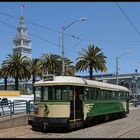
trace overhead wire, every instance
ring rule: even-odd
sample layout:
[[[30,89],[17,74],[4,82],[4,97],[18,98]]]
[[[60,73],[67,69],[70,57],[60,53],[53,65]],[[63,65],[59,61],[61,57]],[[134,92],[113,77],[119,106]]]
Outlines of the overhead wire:
[[[41,37],[40,37],[28,32],[28,34],[37,38],[41,40],[46,41],[51,44],[56,45],[54,46],[61,47],[57,44],[52,42]],[[3,21],[0,21],[0,23],[4,24],[15,29],[18,29],[16,27],[10,24]]]
[[[115,2],[115,3],[117,6],[121,11],[125,17],[131,25],[138,35],[140,36],[140,32],[139,31],[136,27],[134,23],[132,21],[128,16],[124,10],[120,7],[119,3]]]
[[[35,23],[28,20],[24,20],[27,22],[31,24],[39,27],[42,28],[52,31],[57,33],[61,33],[61,32],[49,27],[46,27],[46,26]],[[43,38],[37,36],[30,33],[29,34],[33,36],[34,36],[34,37],[44,41],[48,41],[47,42],[52,44],[58,47],[59,47],[61,46],[57,44]],[[18,20],[20,19],[16,17],[6,13],[0,12],[1,15],[2,13],[2,15],[10,17],[14,19]],[[73,35],[72,35],[65,33],[63,34],[65,35],[79,40],[80,38]],[[74,47],[78,45],[81,41],[80,42],[78,41],[77,45],[74,46]],[[9,24],[5,23],[6,24],[8,25]],[[9,25],[10,26],[12,27],[10,24]],[[71,51],[73,52],[72,49]],[[76,53],[75,51],[74,53]]]
[[[48,40],[33,34],[29,32],[28,33],[28,34],[40,40],[45,41],[55,46],[60,48],[61,47],[60,44],[57,44]],[[13,28],[16,29],[18,28],[10,24],[3,21],[0,21],[0,23],[1,23],[8,26]],[[70,51],[76,53],[78,53],[74,51],[66,48],[64,49],[69,51],[68,52]]]
[[[28,20],[24,20],[27,22],[31,24],[39,27],[45,29],[58,33],[60,33],[62,32],[55,29],[42,25],[32,22]],[[71,37],[78,40],[82,40],[77,42],[85,41],[92,42],[94,41],[92,40],[91,40],[83,38],[76,37],[75,35],[71,35],[66,33],[63,34],[70,37]],[[17,20],[18,20],[20,19],[16,17],[6,13],[2,12],[0,12],[1,15],[7,16]],[[124,11],[122,9],[116,1],[117,6],[122,10],[120,11]],[[133,25],[135,29],[136,30],[137,30],[135,26],[136,25]],[[93,40],[96,41],[103,41],[101,40]],[[125,14],[127,16],[128,20],[130,18]],[[110,40],[107,40],[108,41],[110,42]],[[76,44],[74,47],[74,49],[76,45],[77,46]],[[105,41],[106,43],[106,39]],[[78,42],[77,44],[79,44]]]
[[[31,24],[39,27],[42,28],[52,31],[57,33],[61,33],[61,32],[52,28],[44,26],[45,25],[42,25],[32,22],[28,20],[24,20],[27,22]],[[85,41],[90,41],[91,42],[92,41],[93,42],[93,40],[86,39],[77,37],[73,35],[71,35],[64,33],[65,35],[79,40],[74,46],[73,48],[76,48],[74,47],[78,46],[79,43],[84,40]],[[123,13],[127,18],[130,23],[138,34],[140,35],[139,31],[137,29],[130,19],[129,18],[122,9],[116,1],[116,4]],[[32,34],[30,32],[29,34],[33,36],[34,36],[34,37],[47,42],[54,45],[58,47],[61,47],[59,43],[59,45],[55,43],[40,37]],[[3,12],[0,12],[1,15],[3,15],[13,18],[17,20],[18,20],[20,19],[16,17]],[[5,23],[2,21],[0,21],[0,22],[9,26],[12,27],[17,28],[15,27],[14,26],[7,23]],[[64,48],[67,50],[71,50],[69,51],[76,53],[78,52],[75,52],[72,50]],[[98,41],[99,40],[94,40],[94,41]]]
[[[42,25],[32,22],[28,20],[24,20],[27,22],[31,24],[39,27],[42,28],[52,31],[57,33],[61,33],[62,32],[55,29]],[[16,17],[6,13],[0,12],[1,15],[3,15],[13,18],[17,20],[18,20],[20,19]],[[76,36],[65,33],[64,34],[64,35],[77,39],[79,38],[77,37]]]

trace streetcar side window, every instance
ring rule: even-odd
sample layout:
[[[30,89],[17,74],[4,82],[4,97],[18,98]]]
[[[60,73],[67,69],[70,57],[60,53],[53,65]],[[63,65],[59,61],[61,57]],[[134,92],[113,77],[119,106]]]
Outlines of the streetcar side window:
[[[101,93],[102,94],[100,91],[101,90],[94,87],[93,88],[89,87],[85,87],[84,95],[84,99],[87,100],[97,99],[101,99],[102,97]]]
[[[91,91],[91,99],[95,99],[96,97],[96,88],[92,88]]]
[[[119,99],[122,99],[122,94],[123,93],[119,92]]]
[[[103,99],[107,99],[107,91],[105,90],[103,90]]]
[[[112,94],[112,98],[115,99],[115,91],[113,91]]]
[[[46,87],[44,87],[44,100],[48,100],[48,88]]]
[[[126,97],[127,101],[129,98],[129,94],[130,93],[126,92]]]
[[[127,99],[127,95],[126,92],[122,92],[118,93],[120,94],[120,99]]]
[[[35,102],[40,102],[41,98],[41,87],[35,87]]]
[[[66,89],[62,90],[62,98],[63,100],[67,100],[68,98],[68,91],[69,90]]]
[[[91,95],[90,88],[85,87],[85,100],[91,99]]]
[[[76,99],[80,100],[83,100],[83,95],[84,87],[80,86],[75,86],[75,91],[76,95],[75,99],[78,100]]]
[[[53,86],[49,86],[48,89],[48,100],[53,100]]]
[[[41,100],[39,101],[43,101],[44,99],[44,87],[41,87]]]
[[[69,91],[68,95],[69,95],[68,99],[69,97],[69,100],[73,100],[73,89],[70,85],[68,92]]]
[[[109,100],[115,99],[116,97],[115,91],[107,90],[105,90],[101,89],[100,92],[100,96],[99,94],[98,99]]]
[[[61,100],[61,89],[56,89],[55,94],[56,95],[55,98],[57,100]]]
[[[108,99],[112,99],[112,95],[111,91],[108,91]]]
[[[96,89],[96,99],[97,101],[100,97],[100,94],[99,96],[100,92],[100,89]]]
[[[55,95],[55,100],[68,100],[68,87],[66,86],[54,86],[54,89],[55,93],[54,91]]]
[[[115,99],[119,100],[117,99],[119,99],[119,94],[117,90],[115,93]]]

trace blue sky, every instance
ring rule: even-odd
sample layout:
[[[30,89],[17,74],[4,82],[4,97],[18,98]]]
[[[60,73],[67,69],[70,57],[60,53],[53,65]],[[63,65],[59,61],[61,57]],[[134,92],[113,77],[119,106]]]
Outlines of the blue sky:
[[[14,16],[18,18],[21,16],[21,5],[25,5],[26,7],[24,10],[25,23],[29,33],[45,39],[55,44],[50,43],[46,41],[41,40],[30,35],[32,42],[32,57],[40,57],[44,53],[48,53],[57,54],[61,55],[61,48],[59,45],[61,45],[61,32],[62,26],[66,27],[68,25],[73,21],[80,17],[84,17],[87,19],[85,21],[77,22],[65,30],[65,33],[76,36],[83,39],[79,44],[79,40],[75,39],[71,37],[65,36],[64,43],[65,53],[64,55],[69,58],[75,63],[75,61],[78,56],[78,52],[85,48],[90,44],[97,46],[102,49],[103,53],[107,56],[107,73],[115,73],[116,69],[116,57],[117,57],[124,53],[131,51],[133,54],[128,54],[124,56],[119,59],[119,73],[134,73],[136,68],[140,73],[140,36],[134,29],[130,24],[118,7],[116,6],[115,2],[21,2],[0,2],[0,12]],[[17,27],[19,22],[18,20],[0,14],[0,63],[4,60],[7,55],[12,53],[13,43],[13,39],[16,33],[16,29],[5,25],[1,23],[1,21]],[[140,2],[119,2],[119,4],[133,22],[140,32],[140,20],[139,16],[140,10]],[[59,32],[52,31],[38,27],[27,22],[26,20],[55,30]],[[88,75],[88,71],[80,74],[84,75]]]

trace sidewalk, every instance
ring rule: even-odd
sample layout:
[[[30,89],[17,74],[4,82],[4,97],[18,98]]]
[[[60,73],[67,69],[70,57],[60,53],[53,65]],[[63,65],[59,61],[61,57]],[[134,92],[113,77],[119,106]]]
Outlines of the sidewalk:
[[[140,105],[137,105],[137,107],[134,107],[134,105],[130,104],[129,107],[130,110],[140,109]]]
[[[22,114],[13,115],[12,117],[8,116],[2,117],[0,119],[0,131],[2,129],[6,129],[7,128],[19,126],[26,125],[28,124],[28,121],[29,117],[32,117],[32,115],[27,115],[26,113],[22,113]]]

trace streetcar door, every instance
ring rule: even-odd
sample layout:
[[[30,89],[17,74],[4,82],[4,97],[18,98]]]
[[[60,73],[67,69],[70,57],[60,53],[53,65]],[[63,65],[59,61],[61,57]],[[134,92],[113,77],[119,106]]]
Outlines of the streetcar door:
[[[75,86],[74,88],[73,86],[73,91],[71,100],[70,101],[70,120],[79,121],[77,120],[82,120],[83,116],[83,92],[84,88],[83,87]]]

